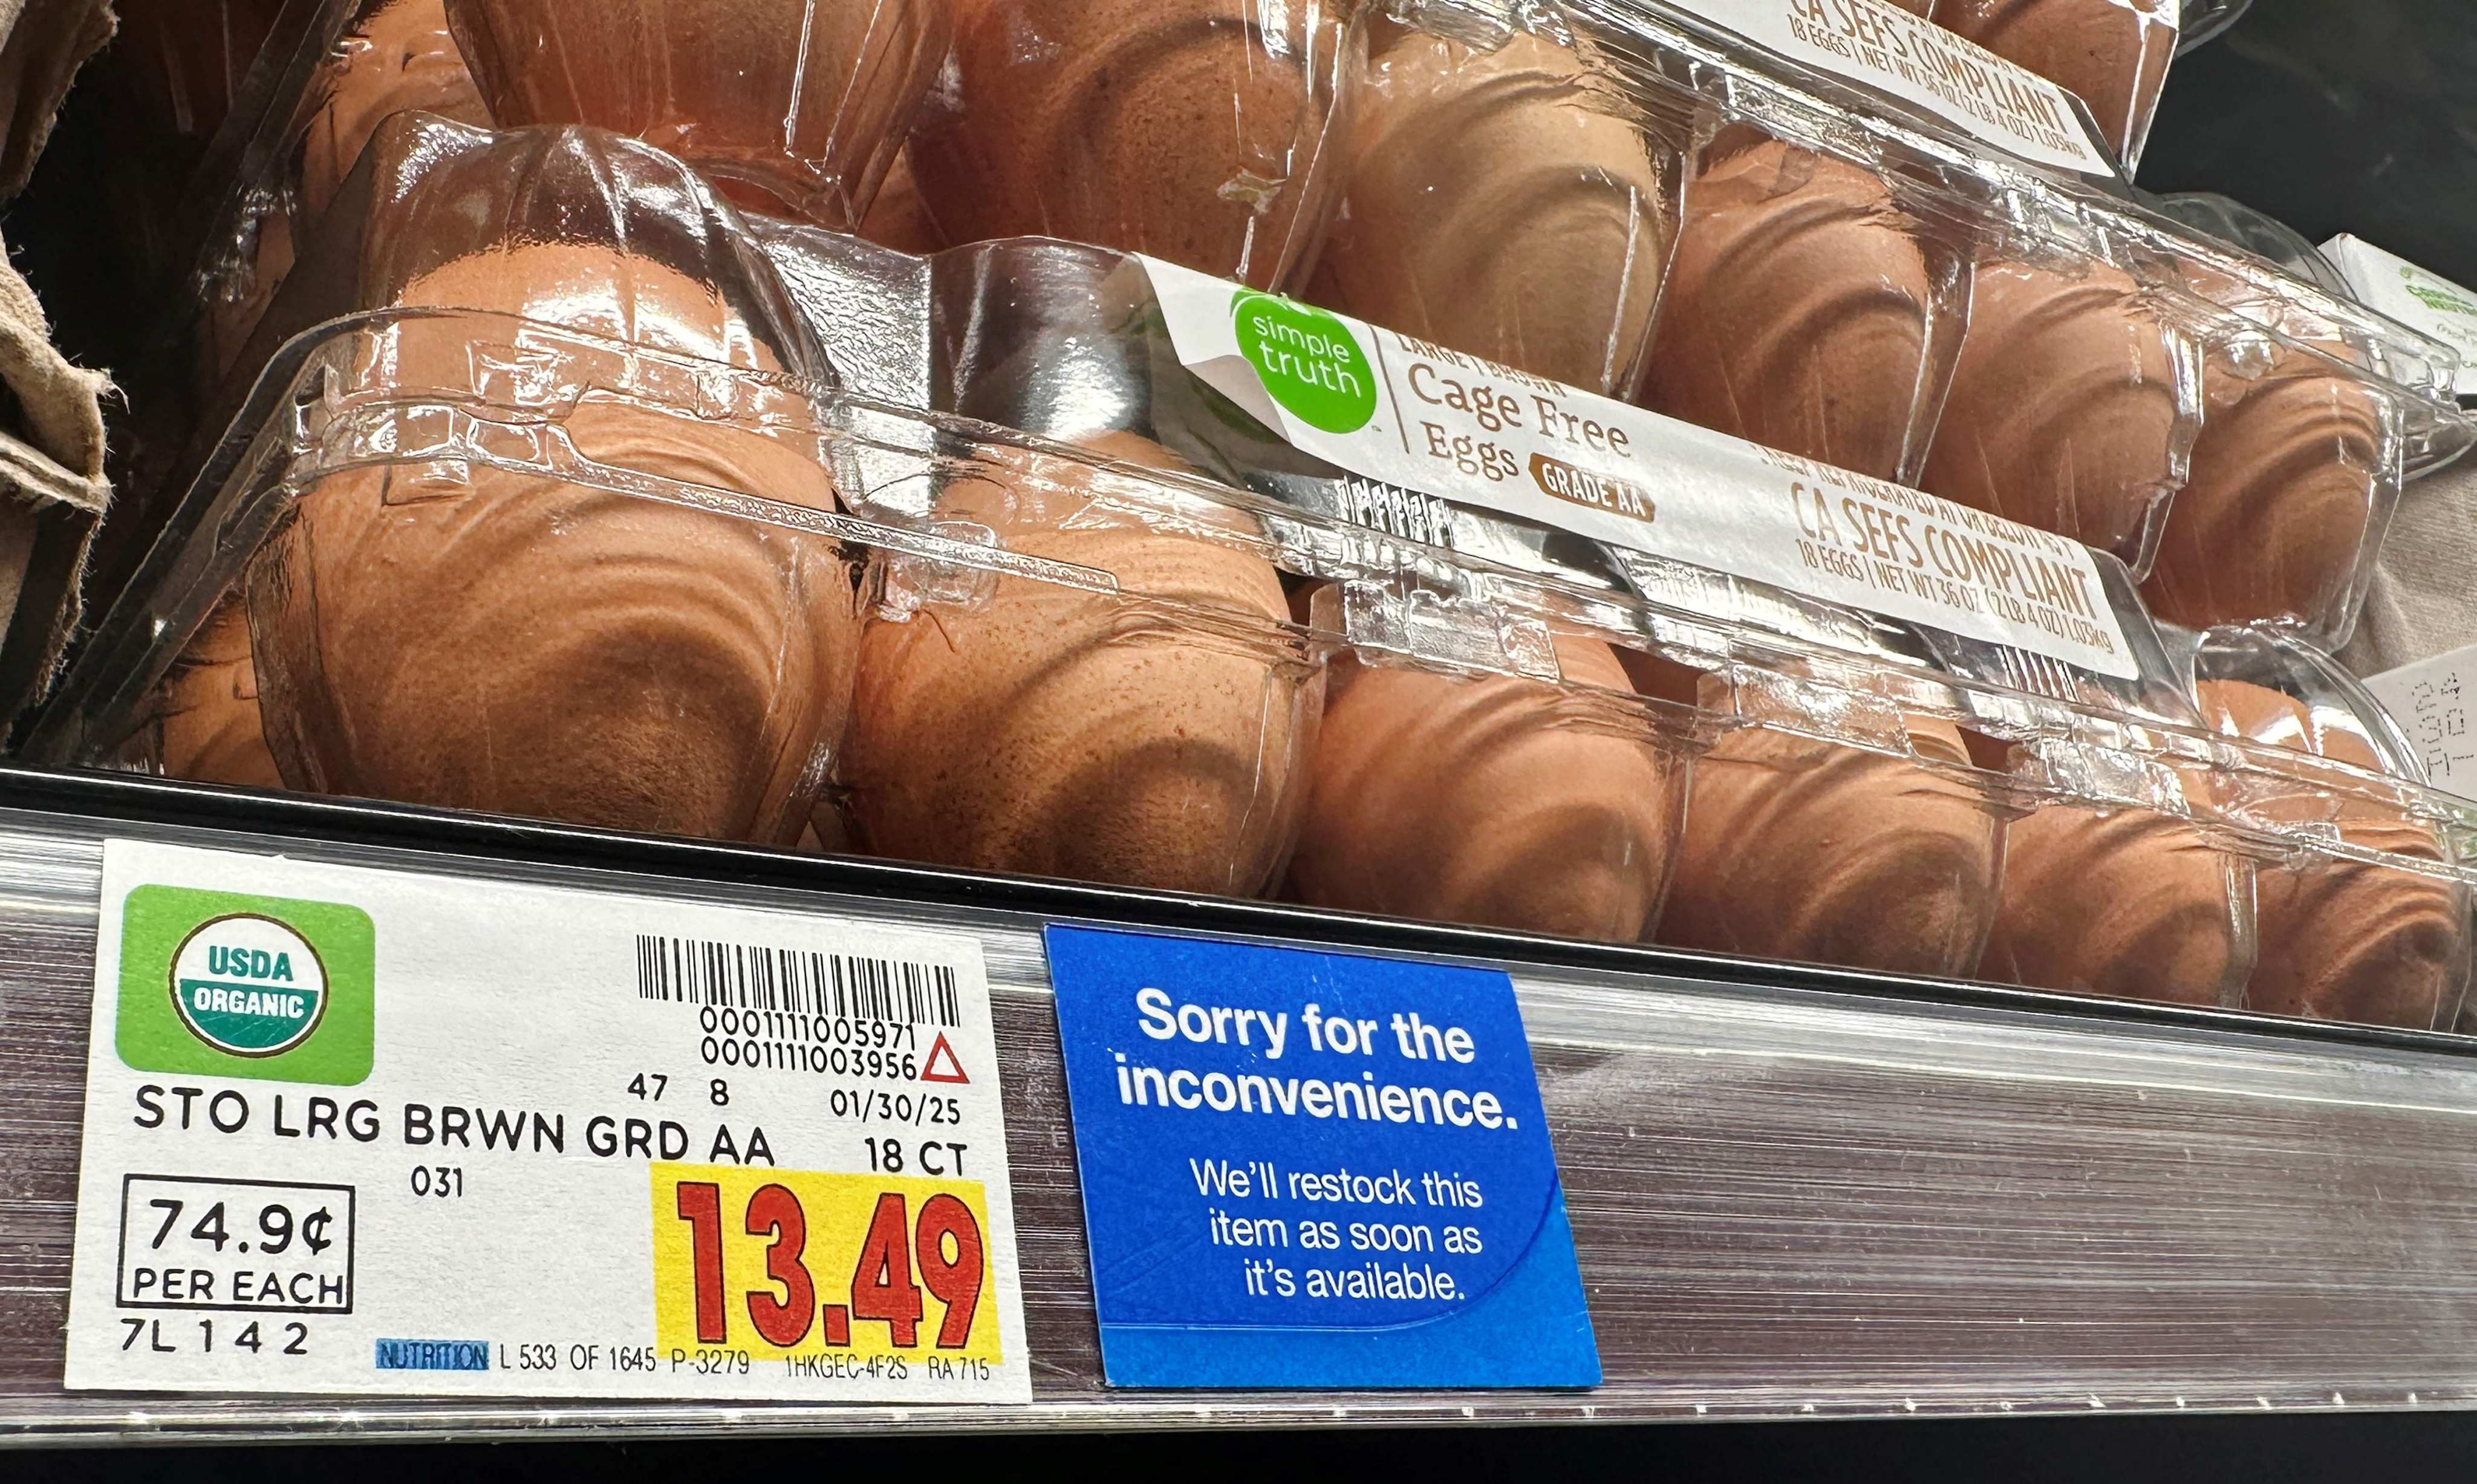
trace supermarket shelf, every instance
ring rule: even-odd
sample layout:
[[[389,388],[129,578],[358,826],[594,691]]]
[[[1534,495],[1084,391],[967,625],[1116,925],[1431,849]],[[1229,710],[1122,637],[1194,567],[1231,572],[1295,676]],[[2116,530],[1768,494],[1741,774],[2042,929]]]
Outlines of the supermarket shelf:
[[[0,1437],[23,1440],[964,1428],[1323,1425],[1763,1416],[2371,1408],[2477,1405],[2477,1058],[2449,1037],[2264,1023],[2230,1015],[2089,1004],[1989,988],[1890,980],[1332,917],[1302,910],[993,878],[98,776],[0,772]],[[301,858],[845,914],[973,932],[986,945],[1002,1051],[1036,1399],[1031,1408],[985,1409],[162,1396],[63,1392],[60,1380],[101,841],[115,836],[275,851]],[[1061,1069],[1038,928],[1060,919],[1127,922],[1501,964],[1514,975],[1552,1119],[1608,1382],[1591,1393],[1115,1393],[1101,1385]]]

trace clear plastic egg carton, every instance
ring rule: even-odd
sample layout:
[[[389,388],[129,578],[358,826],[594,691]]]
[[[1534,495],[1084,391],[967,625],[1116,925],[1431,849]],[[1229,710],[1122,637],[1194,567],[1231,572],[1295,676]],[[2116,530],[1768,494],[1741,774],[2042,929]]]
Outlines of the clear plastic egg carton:
[[[1603,545],[1558,528],[1359,475],[1301,450],[1182,363],[1144,264],[1106,249],[1037,239],[979,243],[918,258],[816,230],[762,223],[756,230],[795,300],[846,379],[875,395],[901,399],[1070,440],[1123,434],[1155,443],[1190,468],[1298,510],[1473,559],[1857,651],[1890,663],[1954,670],[2033,692],[2074,698],[2104,696],[2137,715],[2189,716],[2125,567],[2101,556],[2092,559],[2093,598],[2128,649],[2121,673],[2080,672],[2030,649],[1921,625],[1889,622],[1859,609],[1654,551]],[[1824,490],[1915,501],[1883,482],[1727,444],[1739,467],[1782,487],[1798,478]],[[1707,447],[1722,440],[1650,417],[1643,425]]]
[[[229,116],[215,138],[213,182],[201,183],[200,236],[172,267],[178,285],[154,315],[147,361],[130,375],[132,420],[127,440],[116,452],[119,508],[98,557],[97,591],[109,594],[127,577],[168,514],[198,443],[213,443],[280,337],[255,340],[260,320],[297,264],[307,239],[380,124],[396,113],[413,109],[478,123],[486,114],[447,27],[442,0],[327,0],[290,5],[259,59],[247,108]]]
[[[2290,849],[2217,814],[2217,795],[2189,786],[2226,759],[2229,748],[2198,728],[2192,697],[2118,565],[2097,562],[2109,604],[2137,658],[2129,681],[2080,671],[2032,650],[1906,625],[1651,553],[1600,548],[1469,508],[1447,506],[1437,520],[1370,520],[1342,472],[1306,461],[1183,369],[1164,344],[1147,278],[1128,259],[1097,249],[1037,241],[980,244],[913,260],[820,233],[767,230],[763,235],[804,307],[829,341],[848,315],[819,307],[860,300],[922,306],[928,341],[903,362],[878,334],[827,347],[858,375],[888,377],[911,396],[1067,436],[1132,433],[1285,505],[1339,518],[1312,527],[1336,540],[1356,521],[1386,525],[1413,546],[1451,546],[1427,560],[1465,583],[1490,565],[1520,568],[1487,579],[1472,620],[1457,631],[1433,593],[1407,607],[1360,598],[1349,635],[1360,650],[1334,694],[1368,665],[1367,652],[1409,653],[1493,675],[1557,678],[1555,642],[1511,638],[1501,616],[1548,603],[1550,634],[1576,622],[1607,643],[1610,630],[1650,623],[1656,651],[1711,654],[1715,669],[1801,674],[1843,700],[1811,713],[1764,699],[1772,690],[1754,684],[1706,698],[1698,682],[1669,688],[1664,698],[1702,711],[1701,731],[1749,729],[1834,759],[1845,748],[1901,759],[1920,776],[1960,778],[1993,818],[2074,812],[2085,821],[2140,835],[2186,866],[2187,897],[2217,879],[2227,899],[2221,946],[2152,975],[2137,951],[2100,964],[2067,962],[2063,946],[2039,950],[2021,933],[1949,933],[1933,951],[1730,933],[1696,940],[1670,915],[1665,930],[1695,945],[1950,973],[1972,972],[1985,941],[2008,955],[1989,972],[2072,990],[2110,986],[2200,1003],[2234,1004],[2254,961],[2243,933],[2255,863]],[[1971,912],[1947,916],[1996,932],[1987,909],[2005,875],[1998,853],[1987,854]],[[1950,730],[1923,750],[1903,717],[1939,717]],[[2164,758],[2152,754],[2180,722],[2188,733]],[[1685,891],[1697,891],[1710,873],[1684,872]],[[2080,935],[2079,926],[2047,934],[2052,945]]]
[[[2023,819],[2143,812],[2227,868],[2226,936],[2246,922],[2241,868],[2266,858],[2305,874],[2314,821],[2216,814],[2184,783],[2203,766],[2119,720],[2114,736],[2040,699],[1902,667],[1374,534],[1156,465],[503,315],[426,309],[360,315],[315,332],[177,541],[159,551],[151,600],[115,609],[33,745],[41,760],[181,771],[168,746],[202,708],[248,706],[282,786],[629,829],[787,843],[808,824],[825,845],[980,868],[1251,895],[1274,891],[1319,906],[1906,972],[2039,974],[2007,908]],[[246,616],[247,695],[191,640],[237,592]],[[889,482],[927,487],[893,522],[852,516]],[[2150,994],[2224,1004],[2152,968]],[[2110,992],[2102,970],[2043,985]]]
[[[202,483],[136,595],[112,614],[31,744],[35,758],[647,832],[788,843],[807,827],[827,846],[986,869],[1244,895],[1283,889],[1316,904],[1626,940],[1651,931],[1667,890],[1694,757],[1714,733],[1756,724],[1809,747],[1859,745],[1901,770],[1973,776],[1960,756],[1912,758],[1879,704],[1818,676],[1764,677],[1742,657],[1726,663],[1727,685],[1673,698],[1639,692],[1618,652],[1653,663],[1639,608],[1585,590],[1561,591],[1155,466],[500,314],[419,308],[336,320],[289,345],[218,480]],[[1993,839],[2012,784],[1994,776],[1946,786]],[[1431,832],[1426,850],[1395,853],[1377,828],[1333,821],[1394,796],[1393,825]],[[1464,883],[1423,895],[1394,875],[1415,858]],[[850,516],[873,494],[919,513],[889,524]],[[1598,853],[1576,851],[1575,811],[1603,811]],[[238,606],[238,649],[200,641]],[[1397,746],[1404,704],[1435,745]],[[1812,713],[1748,701],[1789,686]],[[1511,903],[1470,895],[1475,875],[1517,893]],[[254,733],[254,775],[223,770]],[[1328,748],[1360,759],[1343,786]]]
[[[39,730],[34,757],[197,776],[201,734],[258,738],[258,776],[236,781],[634,830],[788,843],[807,824],[829,845],[974,868],[1248,895],[1282,888],[1320,904],[1616,938],[1652,932],[1675,870],[1695,758],[1721,733],[1759,731],[1805,762],[1864,753],[1872,767],[1928,780],[1992,850],[2018,784],[1952,749],[1918,748],[1892,705],[1936,705],[1920,682],[1895,700],[1841,684],[1832,662],[1774,672],[1769,652],[1725,653],[1693,625],[1706,671],[1676,668],[1635,602],[1482,566],[1160,468],[505,314],[426,308],[353,315],[296,341],[150,569],[145,596],[116,607]],[[1603,909],[1578,919],[1588,882],[1531,902],[1406,895],[1384,863],[1420,859],[1533,893],[1597,859]],[[1328,821],[1389,794],[1397,826],[1468,825],[1397,857],[1376,829]],[[244,616],[237,655],[197,642],[236,602]],[[1574,850],[1574,810],[1608,811],[1597,854]],[[1937,944],[1933,968],[1968,969],[1976,932]],[[1327,785],[1326,746],[1360,757],[1353,783]],[[847,514],[878,497],[919,514],[889,524]],[[1395,745],[1403,704],[1436,745]]]
[[[1123,255],[1058,242],[1004,242],[915,259],[807,227],[753,226],[669,156],[591,129],[488,130],[414,117],[386,126],[260,333],[320,322],[277,353],[130,596],[114,609],[37,737],[37,756],[664,833],[817,843],[962,867],[1243,895],[1284,891],[1327,905],[1909,972],[1995,974],[2120,994],[2140,941],[2102,965],[2049,964],[2004,906],[2054,894],[2014,882],[2013,828],[2061,811],[2140,822],[2195,867],[2185,901],[2222,944],[2153,994],[2225,1004],[2247,912],[2238,861],[2303,862],[2395,848],[2258,809],[2218,780],[2245,744],[2207,730],[2116,564],[2091,557],[2092,587],[2130,650],[2114,675],[1438,499],[1429,523],[1369,520],[1368,485],[1283,442],[1178,360],[1147,268]],[[1685,458],[1860,502],[1883,521],[1934,509],[1914,492],[1654,419]],[[1558,792],[1595,777],[1634,783],[1580,790],[1591,848],[1573,847]],[[2432,849],[2412,874],[2456,882],[2457,853]],[[1414,860],[1456,868],[1422,883],[1397,868]],[[1418,724],[1439,734],[1416,749],[1390,741]]]
[[[2471,950],[2469,894],[2477,877],[2473,811],[2430,788],[2388,719],[2330,660],[2278,627],[2165,635],[2166,663],[2189,691],[2186,720],[2172,721],[1869,660],[1853,653],[1646,604],[1641,614],[1663,674],[1694,674],[1712,741],[1697,754],[1692,791],[1719,793],[1740,731],[1781,729],[1837,762],[1847,748],[1906,755],[1973,783],[2005,825],[1976,968],[1941,969],[2045,989],[2430,1029],[2450,1028],[2460,1011]],[[1787,898],[1739,886],[1680,915],[1702,880],[1688,854],[1661,933],[1663,942],[1876,968],[1919,961],[1881,957],[1883,943],[1789,947],[1697,936],[1695,924],[1727,918],[1726,907]],[[1520,609],[1545,600],[1555,585],[1520,576],[1518,601],[1498,589],[1491,602]],[[1763,833],[1723,803],[1729,838],[1760,855]],[[1790,834],[1830,827],[1830,809],[1799,807],[1783,825]],[[2230,682],[2271,704],[2252,717],[2230,712]],[[1768,774],[1761,796],[1795,793],[1796,777]]]
[[[1928,18],[1952,33],[2063,88],[2084,105],[2110,152],[2129,177],[2138,167],[2171,62],[2185,48],[2187,26],[2223,24],[2210,0],[2183,5],[2172,0],[1883,0]]]
[[[2109,488],[2041,492],[2036,468],[2011,474],[2007,514],[2050,510],[2047,523],[2148,567],[2165,543],[2174,569],[2148,590],[2164,616],[2189,623],[2283,621],[2323,643],[2344,642],[2402,482],[2461,454],[2477,431],[2450,395],[2455,357],[2447,347],[2136,199],[2122,185],[2027,163],[1894,102],[1856,103],[1853,89],[1659,0],[1579,0],[1568,13],[1626,88],[1673,107],[1680,89],[1702,97],[1723,128],[1742,121],[1797,149],[1839,160],[1931,196],[1960,224],[1978,283],[1960,286],[1960,369],[1922,384],[1931,452],[1902,459],[1892,473],[1954,497],[1994,501],[1961,476],[1976,440],[2020,448],[2029,433],[1987,426],[1969,395],[1989,383],[2021,379],[2056,398],[2059,418],[2076,414],[2059,375],[2105,358],[2047,341],[2062,366],[2027,365],[2020,317],[1987,301],[2012,264],[2028,261],[2066,279],[2114,281],[2120,330],[2160,340],[2138,475],[2119,476]],[[2287,463],[2310,462],[2318,472],[2303,482],[2246,465],[2244,448],[2282,441]],[[2277,526],[2298,506],[2315,529],[2289,546]],[[1986,351],[1975,355],[1966,324],[1988,318]],[[1662,314],[1679,315],[1680,290],[1672,282]],[[2086,505],[2130,507],[2092,521]],[[2257,541],[2276,548],[2258,559],[2244,548]],[[2174,496],[2194,488],[2181,520]],[[1792,446],[1789,450],[1830,460],[1829,450]],[[2208,569],[2214,554],[2227,563],[2235,573]],[[2316,486],[2290,497],[2287,484]]]
[[[2256,442],[2261,420],[2308,425],[2327,473],[2308,531],[2238,581],[2184,564],[2152,593],[2184,622],[2284,619],[2330,643],[2344,638],[2399,480],[2464,448],[2472,427],[2448,398],[2448,351],[2133,202],[2121,187],[2027,163],[1930,113],[1771,52],[1688,10],[1644,0],[1509,6],[1455,0],[1241,13],[1243,0],[1186,0],[1149,18],[1033,0],[872,8],[865,17],[805,18],[829,73],[850,72],[869,106],[835,114],[822,136],[757,138],[714,79],[732,54],[672,7],[639,16],[653,43],[692,62],[676,95],[640,96],[611,42],[617,23],[503,0],[458,0],[455,24],[485,52],[499,121],[572,118],[612,125],[679,150],[743,206],[910,239],[869,219],[878,193],[914,202],[937,241],[1040,230],[1293,290],[1464,351],[1708,423],[1806,458],[2046,518],[2146,569],[2160,549],[2220,550],[2281,495],[2217,444]],[[425,105],[477,117],[482,108],[453,52],[442,0],[397,0],[368,13],[339,7],[294,66],[294,103],[268,115],[195,332],[213,343],[200,365],[233,367],[191,420],[218,428],[259,359],[308,319],[250,332],[321,196],[385,109]],[[1973,409],[1971,390],[2017,405],[2002,357],[2013,324],[1987,335],[1994,368],[1961,385],[1979,268],[2031,257],[2080,278],[2129,273],[2141,310],[2117,330],[2163,342],[2144,362],[2139,466],[2112,488],[1986,491],[1958,474],[1975,446],[2019,445],[2027,435]],[[1122,47],[1197,9],[1227,19],[1190,73],[1126,90],[1101,147],[1049,154],[1053,97],[1069,80],[974,39],[1011,27],[1062,37],[1098,26]],[[1183,88],[1228,89],[1229,160],[1190,138]],[[105,558],[107,590],[151,524],[143,477]],[[533,77],[530,47],[563,26],[578,30],[576,77]],[[1806,308],[1808,259],[1859,274],[1849,290],[1897,302],[1867,307],[1839,293]],[[1772,207],[1785,200],[1821,224],[1773,244]],[[2196,476],[2205,487],[2184,541],[2168,493]],[[1126,152],[1191,146],[1204,155],[1130,171]],[[1019,189],[968,185],[1020,155]],[[935,87],[915,62],[943,48],[956,63]]]

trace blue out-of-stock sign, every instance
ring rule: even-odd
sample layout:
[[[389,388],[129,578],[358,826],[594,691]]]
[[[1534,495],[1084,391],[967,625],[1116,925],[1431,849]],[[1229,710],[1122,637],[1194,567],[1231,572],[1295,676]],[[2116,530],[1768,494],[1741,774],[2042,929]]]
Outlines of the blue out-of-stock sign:
[[[471,1341],[380,1338],[375,1343],[375,1369],[383,1371],[483,1371],[490,1369],[489,1346],[485,1341]]]
[[[1598,1384],[1601,1371],[1531,1055],[1509,977],[1503,972],[1172,936],[1052,926],[1046,936],[1072,1106],[1106,1375],[1113,1385],[1168,1387],[1581,1387]]]

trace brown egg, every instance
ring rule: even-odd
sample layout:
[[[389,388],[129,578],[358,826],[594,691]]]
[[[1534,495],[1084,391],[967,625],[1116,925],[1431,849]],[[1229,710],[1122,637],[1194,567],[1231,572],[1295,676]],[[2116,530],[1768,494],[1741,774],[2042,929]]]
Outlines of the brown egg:
[[[1146,524],[1094,508],[1091,471],[1056,465],[1048,475],[1002,468],[941,490],[939,517],[990,527],[1010,551],[1114,573],[1122,593],[1111,595],[1000,574],[971,602],[933,601],[907,612],[887,603],[863,634],[851,736],[840,776],[859,845],[871,852],[961,867],[1166,889],[1253,895],[1274,881],[1295,836],[1323,690],[1318,658],[1280,625],[1289,615],[1278,574],[1261,556],[1197,530]],[[1105,445],[1110,457],[1165,465],[1169,455],[1124,434]]]
[[[248,340],[295,265],[294,225],[289,213],[270,208],[248,224],[245,239],[210,265],[199,289],[203,314],[199,324],[194,362],[198,401],[211,405],[224,378],[234,370]]]
[[[319,101],[302,128],[298,213],[280,203],[268,203],[208,287],[201,356],[202,386],[211,389],[231,369],[275,294],[293,269],[296,228],[315,224],[381,122],[398,113],[417,110],[482,125],[489,120],[447,28],[442,0],[376,0],[353,22],[322,63],[310,95]]]
[[[245,606],[229,599],[213,611],[163,681],[160,697],[161,757],[164,774],[175,779],[278,790],[285,786],[263,735],[257,678],[252,659]]]
[[[2205,421],[2192,449],[2190,478],[2169,511],[2160,552],[2143,593],[2157,616],[2193,628],[2287,617],[2316,629],[2336,628],[2384,480],[2390,442],[2382,407],[2366,386],[2303,352],[2288,351],[2258,378],[2244,381],[2214,366],[2207,378]]]
[[[2417,1028],[2435,1027],[2454,1011],[2466,983],[2470,954],[2470,894],[2464,887],[2408,869],[2336,857],[2318,857],[2300,865],[2260,870],[2255,900],[2261,954],[2244,997],[2248,1008],[2275,1014]],[[2376,757],[2361,738],[2317,724],[2304,707],[2289,695],[2239,681],[2203,681],[2199,688],[2205,717],[2224,732],[2368,768],[2376,767]],[[2329,817],[2346,843],[2417,860],[2442,861],[2441,845],[2431,827],[2375,797],[2343,800]]]
[[[929,213],[917,187],[908,149],[898,154],[859,230],[860,236],[875,243],[916,255],[930,255],[949,245],[942,230]]]
[[[1884,185],[1863,168],[1769,139],[1713,157],[1686,191],[1685,214],[1642,400],[1652,410],[1874,477],[1898,478],[1926,433],[1921,413],[1941,380],[1930,333],[1939,292],[1917,239],[1919,224],[1900,211]]]
[[[2102,810],[2052,803],[2010,823],[2007,833],[2001,904],[1981,968],[1983,977],[2035,988],[2142,1000],[2214,1006],[2234,1003],[2255,964],[2250,918],[2253,863],[2220,845],[2187,819],[2144,809]]]
[[[2107,142],[2121,157],[2145,135],[2178,39],[2171,0],[1938,0],[1932,17],[1939,24],[2078,95],[2088,105]]]
[[[1364,58],[1364,40],[1345,3],[1307,0],[1273,7],[1255,0],[958,0],[951,87],[913,138],[913,165],[931,214],[956,243],[1024,235],[1051,236],[1150,255],[1264,288],[1281,283],[1320,242],[1337,192],[1340,140]]]
[[[1289,879],[1293,894],[1312,905],[1605,941],[1633,942],[1644,937],[1657,919],[1679,838],[1686,765],[1676,743],[1654,735],[1650,722],[1629,704],[1574,688],[1628,692],[1627,676],[1607,644],[1562,636],[1556,646],[1568,690],[1516,678],[1448,675],[1415,668],[1350,664],[1336,675],[1319,735],[1311,800]]]
[[[1694,763],[1683,852],[1657,939],[1667,945],[1891,972],[1958,975],[1975,968],[1996,914],[2004,825],[1995,808],[1962,782],[1905,758],[1759,726],[1730,733]],[[1910,718],[1912,741],[1919,755],[1966,764],[1966,747],[1957,728],[1932,717]]]
[[[302,202],[309,220],[320,214],[382,121],[397,113],[417,110],[483,125],[490,120],[447,24],[444,0],[382,0],[368,7],[338,41],[313,88],[323,100],[303,135]]]
[[[2181,410],[2169,333],[2128,276],[2100,263],[2072,273],[2009,261],[1984,264],[1975,272],[1968,330],[1920,484],[1935,494],[2141,561],[2157,516],[2179,483],[2178,457],[2190,437],[2190,424]]]
[[[421,463],[394,463],[330,475],[303,492],[297,524],[277,551],[285,571],[254,588],[254,601],[280,602],[274,653],[260,655],[273,742],[287,773],[313,789],[664,833],[786,841],[797,830],[844,719],[858,626],[851,570],[832,542],[781,528],[521,471],[473,465],[459,482]],[[549,242],[454,260],[409,284],[401,302],[517,312],[654,347],[771,371],[776,362],[713,290],[651,261],[592,244]],[[835,497],[811,441],[649,411],[614,393],[588,392],[561,429],[583,457],[641,473],[830,510]],[[406,383],[461,376],[465,346],[421,336],[400,331]]]
[[[1674,233],[1679,149],[1568,47],[1521,32],[1491,53],[1389,24],[1381,31],[1352,127],[1347,190],[1307,298],[1379,325],[1586,390],[1625,397],[1637,388]]]
[[[2260,873],[2256,907],[2262,926],[2262,959],[2246,994],[2247,1007],[2269,1013],[2421,1029],[2438,1028],[2457,1005],[2467,980],[2469,896],[2464,887],[2412,871],[2335,859],[2296,869],[2265,869]],[[2425,827],[2403,820],[2387,825],[2364,820],[2342,831],[2352,844],[2431,860],[2439,858],[2435,839]]]
[[[631,135],[683,159],[746,210],[805,216],[832,229],[849,230],[862,219],[947,50],[953,0],[448,0],[449,18],[492,113],[500,124],[588,123]]]
[[[2196,684],[2203,718],[2222,733],[2316,757],[2333,756],[2336,745],[2339,760],[2361,766],[2371,766],[2371,752],[2362,740],[2316,726],[2310,711],[2294,697],[2269,688],[2238,681],[2204,679]]]

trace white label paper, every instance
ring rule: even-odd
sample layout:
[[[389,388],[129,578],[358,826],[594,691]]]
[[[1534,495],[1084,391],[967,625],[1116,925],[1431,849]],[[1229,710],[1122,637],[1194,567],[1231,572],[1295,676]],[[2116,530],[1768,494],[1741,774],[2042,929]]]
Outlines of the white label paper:
[[[2477,709],[2477,646],[2470,646],[2370,677],[2364,683],[2401,727],[2424,762],[2434,787],[2461,797],[2477,801],[2477,727],[2471,727],[2470,712]]]
[[[1913,490],[1834,468],[1155,260],[1142,259],[1181,363],[1295,447],[1364,477],[1863,610],[2041,654],[2104,675],[2135,679],[2139,674],[2089,550],[2077,542]]]
[[[167,1392],[456,1395],[937,1403],[1029,1401],[1030,1391],[996,1052],[978,940],[834,918],[113,841],[105,860],[67,1348],[66,1386]]]
[[[1677,5],[1780,55],[1922,108],[1989,144],[2039,163],[2085,173],[2113,174],[2111,163],[2091,141],[2065,89],[1922,17],[1879,0],[1670,0]]]
[[[2323,245],[2320,252],[2336,266],[2363,303],[2452,347],[2462,357],[2454,390],[2460,396],[2477,394],[2477,293],[2350,235],[2341,234]]]

